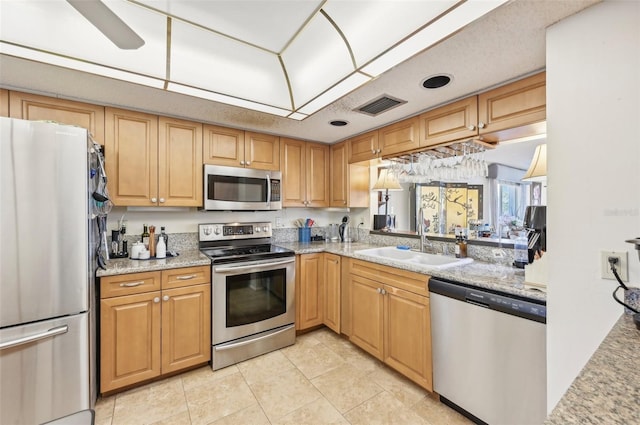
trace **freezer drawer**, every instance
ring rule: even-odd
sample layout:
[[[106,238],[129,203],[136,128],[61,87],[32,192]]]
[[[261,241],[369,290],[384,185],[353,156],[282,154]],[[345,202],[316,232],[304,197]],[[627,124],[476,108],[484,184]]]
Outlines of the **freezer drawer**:
[[[89,322],[88,313],[72,316],[4,329],[0,330],[0,424],[39,424],[90,408]]]

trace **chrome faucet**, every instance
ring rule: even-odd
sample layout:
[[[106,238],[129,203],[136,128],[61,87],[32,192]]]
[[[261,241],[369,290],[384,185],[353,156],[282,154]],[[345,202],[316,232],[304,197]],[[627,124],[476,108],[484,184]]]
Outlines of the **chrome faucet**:
[[[425,252],[425,242],[427,242],[429,246],[433,246],[432,245],[431,241],[428,240],[424,234],[424,213],[422,208],[420,208],[419,211],[418,222],[418,226],[417,233],[419,237],[420,241],[420,252]]]

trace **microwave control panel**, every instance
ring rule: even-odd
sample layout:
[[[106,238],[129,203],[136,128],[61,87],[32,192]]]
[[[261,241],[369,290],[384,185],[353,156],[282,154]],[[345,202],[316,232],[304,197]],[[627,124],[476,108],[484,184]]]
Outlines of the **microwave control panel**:
[[[269,222],[259,222],[255,223],[221,223],[199,224],[199,241],[217,241],[222,240],[245,239],[272,237],[272,224]]]

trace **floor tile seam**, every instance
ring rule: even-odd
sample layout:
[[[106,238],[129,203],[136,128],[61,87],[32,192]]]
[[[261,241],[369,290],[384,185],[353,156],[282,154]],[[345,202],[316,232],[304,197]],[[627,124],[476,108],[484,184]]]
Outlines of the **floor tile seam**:
[[[257,404],[260,409],[269,423],[269,424],[273,424],[271,420],[267,414],[264,407],[260,401],[259,397],[256,394],[254,390],[247,380],[246,377],[239,368],[239,370],[240,374],[252,395],[256,401]]]

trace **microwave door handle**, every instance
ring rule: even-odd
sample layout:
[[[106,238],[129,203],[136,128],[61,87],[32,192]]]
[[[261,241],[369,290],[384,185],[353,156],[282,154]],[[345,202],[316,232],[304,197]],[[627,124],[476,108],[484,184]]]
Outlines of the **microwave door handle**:
[[[213,272],[219,273],[232,272],[244,270],[249,269],[253,269],[257,267],[266,266],[275,266],[287,264],[294,262],[295,258],[289,259],[283,261],[273,262],[268,262],[254,263],[246,265],[235,266],[229,267],[214,267]]]
[[[270,175],[268,174],[266,175],[267,181],[267,207],[270,207],[271,199],[271,186]]]

